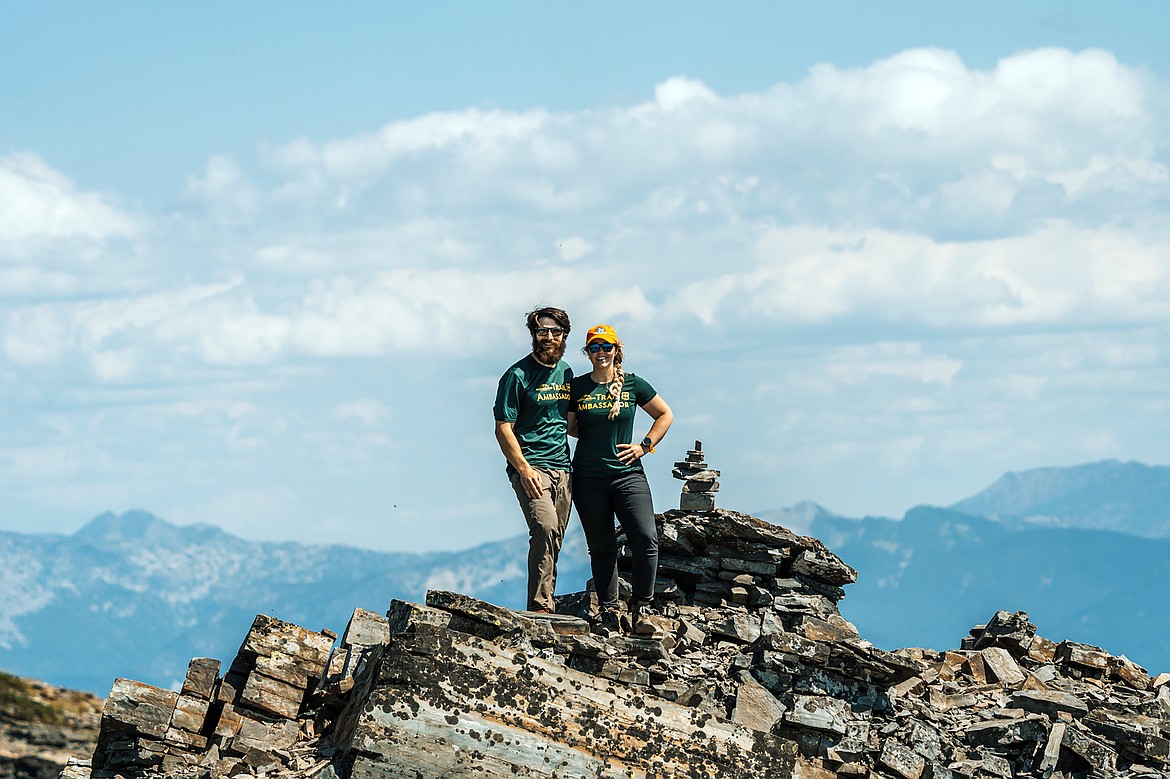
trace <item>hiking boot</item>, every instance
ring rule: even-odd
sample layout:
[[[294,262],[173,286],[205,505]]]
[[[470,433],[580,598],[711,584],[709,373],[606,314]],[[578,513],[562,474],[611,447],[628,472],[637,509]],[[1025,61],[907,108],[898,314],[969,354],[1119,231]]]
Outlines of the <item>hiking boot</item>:
[[[599,612],[596,620],[593,626],[593,632],[604,637],[609,637],[619,635],[623,632],[619,615],[617,611],[613,609],[602,608]]]
[[[666,631],[659,621],[663,619],[653,608],[650,604],[638,604],[633,607],[633,632],[636,636],[657,640],[665,637]]]

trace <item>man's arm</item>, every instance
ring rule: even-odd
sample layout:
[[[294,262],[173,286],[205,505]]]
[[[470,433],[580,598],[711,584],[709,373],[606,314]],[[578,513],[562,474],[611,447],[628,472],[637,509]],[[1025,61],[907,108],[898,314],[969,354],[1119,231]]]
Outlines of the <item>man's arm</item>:
[[[526,461],[513,429],[514,423],[510,422],[496,421],[495,426],[495,436],[503,454],[508,462],[519,474],[526,494],[533,499],[540,497],[543,488],[538,472]]]

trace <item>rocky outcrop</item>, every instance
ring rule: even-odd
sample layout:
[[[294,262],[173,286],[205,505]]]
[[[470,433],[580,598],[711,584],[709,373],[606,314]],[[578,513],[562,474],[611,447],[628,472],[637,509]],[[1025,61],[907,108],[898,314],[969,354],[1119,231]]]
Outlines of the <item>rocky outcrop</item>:
[[[101,699],[87,693],[57,687],[37,680],[23,678],[0,672],[0,779],[50,779],[58,776],[70,758],[92,752],[97,737],[102,706]]]
[[[1069,777],[1161,775],[1170,754],[1170,685],[1127,660],[1090,645],[1045,640],[1023,612],[995,614],[950,651],[876,649],[836,609],[856,573],[819,542],[736,511],[671,511],[658,516],[661,550],[654,636],[592,633],[587,618],[595,606],[590,591],[559,598],[556,616],[513,611],[451,592],[431,591],[423,604],[393,601],[385,615],[357,610],[341,639],[260,616],[222,678],[213,660],[195,660],[182,691],[172,692],[118,679],[105,707],[100,743],[91,764],[67,768],[68,777],[132,776],[509,777],[902,777]]]

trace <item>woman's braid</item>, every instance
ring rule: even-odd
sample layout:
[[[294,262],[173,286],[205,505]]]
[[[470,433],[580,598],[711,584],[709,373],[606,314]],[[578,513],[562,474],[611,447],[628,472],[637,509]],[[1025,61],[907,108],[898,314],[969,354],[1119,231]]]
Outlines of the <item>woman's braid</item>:
[[[621,397],[625,376],[624,370],[622,366],[623,358],[621,344],[615,344],[613,362],[614,374],[613,379],[609,385],[609,391],[614,399],[613,404],[607,416],[608,420],[613,420],[619,413],[621,409],[622,401]]]

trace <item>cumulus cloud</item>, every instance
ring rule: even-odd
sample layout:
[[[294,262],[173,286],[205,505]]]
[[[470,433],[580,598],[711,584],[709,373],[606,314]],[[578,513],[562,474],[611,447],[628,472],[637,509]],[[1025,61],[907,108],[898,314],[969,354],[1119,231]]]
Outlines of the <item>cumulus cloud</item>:
[[[1056,216],[1068,217],[1076,203],[1095,206],[1079,218],[1098,218],[1107,198],[1122,195],[1149,210],[1170,185],[1166,161],[1159,156],[1158,128],[1165,126],[1159,84],[1104,51],[1033,50],[1006,57],[990,70],[969,69],[954,52],[917,48],[857,69],[818,64],[803,79],[761,92],[724,96],[694,78],[671,78],[658,86],[651,101],[625,107],[568,112],[463,110],[396,121],[373,133],[318,143],[301,139],[267,150],[259,166],[245,174],[240,166],[219,156],[210,161],[202,188],[211,199],[222,186],[224,205],[237,208],[241,190],[262,194],[269,204],[316,208],[320,216],[382,208],[407,218],[458,213],[462,219],[528,210],[533,218],[570,218],[594,223],[636,214],[673,223],[711,212],[726,220],[765,216],[776,221],[878,226],[960,236],[1019,233]]]
[[[232,222],[247,221],[253,217],[259,205],[259,194],[252,182],[248,180],[237,161],[224,155],[213,155],[206,163],[202,174],[189,177],[187,184],[188,194],[197,199],[210,205],[217,219]]]
[[[0,157],[0,258],[28,241],[78,238],[99,241],[114,237],[129,237],[139,229],[134,219],[111,203],[107,196],[79,191],[71,180],[51,167],[37,155],[27,152],[17,152]]]
[[[69,353],[94,354],[102,351],[111,338],[125,337],[135,340],[135,334],[152,333],[155,327],[179,314],[187,308],[225,293],[239,283],[238,279],[227,282],[202,285],[196,284],[180,288],[136,297],[75,301],[63,301],[15,306],[9,310],[3,321],[3,350],[8,359],[17,364],[39,364],[57,361]],[[101,373],[106,371],[98,365],[112,365],[107,358],[101,358],[95,366]]]
[[[682,286],[670,299],[669,311],[687,311],[708,324],[748,317],[765,321],[816,324],[842,317],[908,323],[935,328],[964,328],[1063,323],[1164,321],[1170,317],[1170,269],[1160,259],[1170,246],[1166,239],[1113,229],[1088,230],[1057,222],[1030,235],[966,242],[940,242],[922,234],[894,233],[878,229],[843,232],[820,228],[772,228],[762,231],[754,247],[759,265],[736,273],[720,274]]]
[[[372,275],[320,279],[310,282],[299,297],[288,296],[276,310],[265,311],[253,294],[258,285],[237,277],[225,282],[185,286],[137,297],[59,302],[13,307],[2,322],[3,353],[13,364],[32,365],[60,362],[77,355],[87,356],[96,380],[118,382],[148,370],[151,376],[173,375],[175,368],[206,366],[242,367],[268,365],[287,357],[328,358],[426,352],[440,347],[450,356],[467,356],[502,336],[513,340],[523,335],[512,323],[537,300],[552,300],[571,308],[588,306],[600,316],[646,319],[654,310],[638,286],[611,286],[603,276],[584,281],[567,269],[505,272],[468,272],[452,268],[392,270]],[[141,358],[146,352],[156,355],[151,362]]]
[[[667,320],[734,325],[747,317],[779,326],[865,319],[938,328],[1001,327],[1080,321],[1158,321],[1167,317],[1166,224],[1160,212],[1170,181],[1156,138],[1167,122],[1152,79],[1102,51],[1033,50],[1007,57],[988,70],[971,69],[952,51],[916,48],[858,68],[815,65],[803,79],[756,93],[722,96],[698,80],[677,76],[658,85],[651,100],[629,106],[566,112],[466,109],[393,122],[372,133],[315,143],[303,138],[265,149],[255,162],[214,155],[188,185],[221,223],[231,215],[254,225],[248,235],[189,227],[183,237],[211,234],[201,253],[243,270],[230,290],[195,284],[199,301],[173,291],[10,311],[4,333],[4,352],[16,363],[52,362],[73,348],[89,351],[98,376],[128,376],[132,333],[202,363],[229,366],[265,364],[293,355],[350,356],[416,351],[424,342],[466,352],[502,332],[497,322],[541,299],[644,320],[660,305]],[[2,171],[44,202],[72,202],[73,229],[97,238],[128,234],[134,224],[95,196],[75,192],[64,178],[27,155],[6,158]],[[30,220],[42,233],[63,229],[42,218]]]
[[[514,337],[518,329],[509,323],[539,300],[555,300],[566,308],[581,307],[586,303],[604,314],[643,317],[652,310],[638,286],[608,289],[604,277],[586,278],[567,270],[536,269],[531,271],[475,272],[448,269],[435,271],[395,270],[365,278],[340,278],[316,284],[293,319],[291,338],[298,349],[313,355],[372,355],[390,352],[425,352],[439,347],[454,355],[467,355],[501,336]]]

